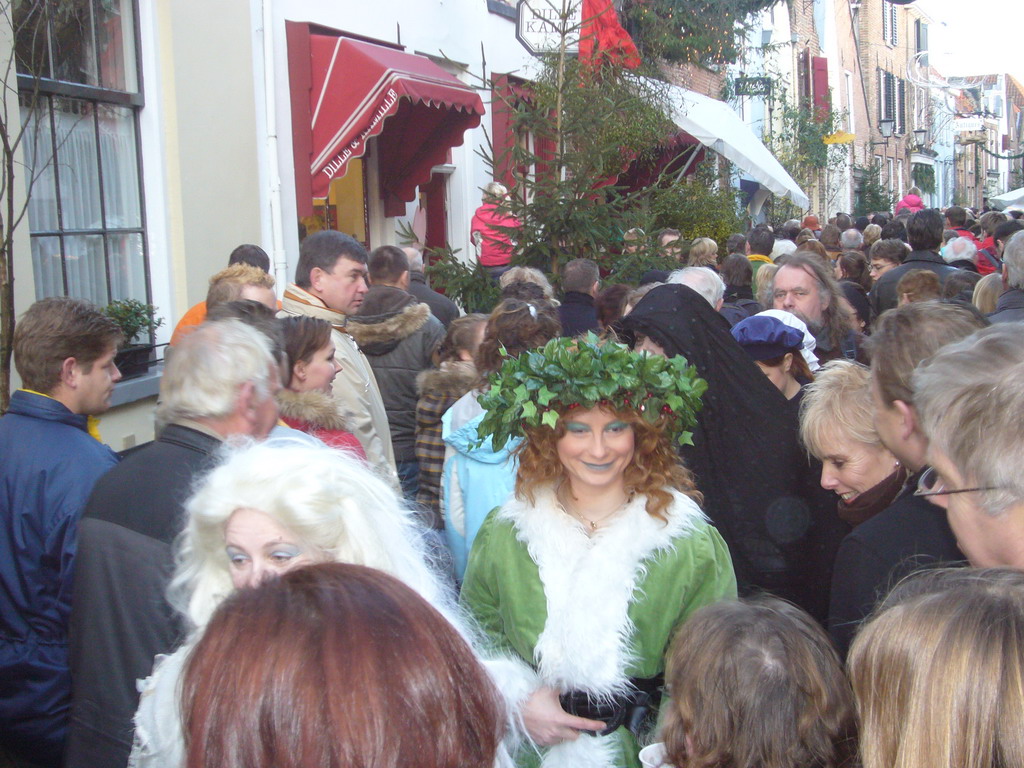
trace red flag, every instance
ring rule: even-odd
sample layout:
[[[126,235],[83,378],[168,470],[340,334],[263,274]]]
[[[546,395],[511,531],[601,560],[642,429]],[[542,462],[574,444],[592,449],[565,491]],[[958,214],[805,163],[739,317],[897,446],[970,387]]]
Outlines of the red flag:
[[[582,0],[582,20],[579,53],[580,60],[585,63],[591,63],[605,55],[611,60],[626,68],[634,69],[640,66],[641,62],[638,51],[628,32],[621,25],[611,0]]]

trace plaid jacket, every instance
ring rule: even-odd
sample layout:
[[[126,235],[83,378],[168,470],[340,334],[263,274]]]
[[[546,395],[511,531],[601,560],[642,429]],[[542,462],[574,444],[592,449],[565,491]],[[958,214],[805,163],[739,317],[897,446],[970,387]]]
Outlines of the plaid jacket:
[[[476,372],[471,362],[450,361],[442,364],[441,369],[425,371],[416,379],[420,396],[416,410],[416,436],[415,449],[420,468],[420,480],[417,502],[425,506],[433,514],[433,526],[438,529],[444,528],[441,511],[440,488],[445,452],[445,445],[442,439],[441,417],[461,397],[471,389],[476,380]]]

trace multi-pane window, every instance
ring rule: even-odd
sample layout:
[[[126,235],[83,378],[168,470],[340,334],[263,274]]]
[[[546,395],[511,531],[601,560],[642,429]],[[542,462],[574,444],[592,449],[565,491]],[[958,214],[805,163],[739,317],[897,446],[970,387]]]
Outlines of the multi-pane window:
[[[21,114],[25,132],[22,146],[26,165],[25,180],[29,190],[28,212],[36,296],[69,295],[87,299],[99,305],[124,297],[150,301],[138,120],[138,113],[143,104],[136,50],[135,0],[22,0],[15,4],[15,27]]]

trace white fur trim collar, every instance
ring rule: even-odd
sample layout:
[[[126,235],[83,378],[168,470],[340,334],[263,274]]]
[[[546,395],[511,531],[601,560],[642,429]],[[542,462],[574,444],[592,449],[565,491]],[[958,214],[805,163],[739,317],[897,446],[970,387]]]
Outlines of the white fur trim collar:
[[[608,525],[589,538],[579,522],[564,512],[550,488],[538,492],[536,505],[513,499],[503,507],[499,515],[515,524],[517,538],[524,543],[537,566],[547,601],[547,619],[536,646],[535,659],[542,682],[560,689],[586,690],[595,695],[612,697],[627,686],[626,669],[631,660],[631,638],[634,628],[627,612],[645,572],[644,561],[657,551],[669,547],[673,540],[692,531],[705,517],[695,502],[677,491],[666,522],[646,514],[646,496],[636,496]],[[567,742],[548,751],[542,764],[549,768],[562,765],[580,767],[614,766],[617,762],[614,739],[583,736],[575,742]]]

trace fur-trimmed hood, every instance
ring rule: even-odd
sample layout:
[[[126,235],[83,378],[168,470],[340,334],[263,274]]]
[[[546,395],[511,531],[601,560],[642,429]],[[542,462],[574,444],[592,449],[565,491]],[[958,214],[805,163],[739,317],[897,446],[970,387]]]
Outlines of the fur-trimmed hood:
[[[398,289],[380,285],[378,292],[388,291],[384,296],[374,296],[374,301],[365,301],[362,310],[367,313],[349,318],[346,328],[364,353],[371,356],[379,356],[393,351],[401,341],[411,336],[425,325],[431,316],[428,304],[420,303],[411,295]],[[372,288],[367,297],[374,293]],[[375,309],[382,310],[374,314]]]
[[[475,366],[472,362],[451,360],[441,364],[440,368],[427,370],[419,374],[416,381],[418,394],[422,396],[428,394],[443,396],[460,397],[472,389],[477,380],[478,376]]]
[[[281,389],[276,396],[281,416],[286,419],[300,421],[318,429],[351,431],[347,415],[341,408],[339,403],[329,394],[316,391],[298,392],[287,389]]]

